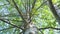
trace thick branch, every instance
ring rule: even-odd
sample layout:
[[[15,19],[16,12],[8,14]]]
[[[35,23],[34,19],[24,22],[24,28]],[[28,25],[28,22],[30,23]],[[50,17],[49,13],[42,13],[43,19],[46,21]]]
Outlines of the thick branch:
[[[10,22],[3,19],[0,19],[2,21],[13,26],[23,30],[23,29],[15,25],[10,23]]]
[[[48,4],[50,8],[50,9],[57,20],[59,22],[60,22],[60,18],[57,13],[57,11],[56,11],[54,6],[52,2],[52,0],[48,0],[49,4]]]

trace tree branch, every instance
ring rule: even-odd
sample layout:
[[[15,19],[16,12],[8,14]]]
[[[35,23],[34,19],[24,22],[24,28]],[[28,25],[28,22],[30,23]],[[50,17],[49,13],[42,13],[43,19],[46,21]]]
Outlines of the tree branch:
[[[58,15],[56,10],[52,2],[52,0],[48,0],[48,4],[50,8],[51,12],[52,12],[56,19],[59,23],[60,25],[60,19],[59,15]]]
[[[0,20],[6,23],[18,28],[24,30],[22,28],[10,23],[9,21],[5,20],[4,20],[0,18]]]
[[[44,34],[42,30],[40,30],[41,34]]]
[[[60,28],[56,28],[50,27],[47,27],[43,28],[39,28],[38,30],[50,29],[60,30]]]
[[[0,18],[5,20],[12,21],[23,22],[22,20],[18,20],[10,19]]]
[[[35,10],[37,10],[43,6],[47,1],[45,1]]]
[[[32,10],[34,8],[36,1],[37,0],[34,0],[33,4],[32,2]]]
[[[15,7],[19,13],[24,22],[27,23],[27,22],[24,18],[21,11],[18,7],[15,1],[13,0],[12,0],[14,4]]]

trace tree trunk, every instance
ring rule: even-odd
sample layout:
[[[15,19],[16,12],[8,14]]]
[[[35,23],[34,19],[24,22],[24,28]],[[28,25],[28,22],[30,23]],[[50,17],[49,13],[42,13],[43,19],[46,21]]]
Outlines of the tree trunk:
[[[36,26],[34,24],[31,24],[27,25],[27,27],[24,31],[24,34],[38,34]]]

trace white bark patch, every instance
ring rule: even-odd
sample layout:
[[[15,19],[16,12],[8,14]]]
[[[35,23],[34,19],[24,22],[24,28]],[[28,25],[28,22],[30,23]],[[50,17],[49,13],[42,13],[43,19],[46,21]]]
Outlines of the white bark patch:
[[[29,28],[26,29],[25,34],[37,34],[38,33],[37,30],[36,25],[35,27],[32,23],[31,25],[30,23]]]

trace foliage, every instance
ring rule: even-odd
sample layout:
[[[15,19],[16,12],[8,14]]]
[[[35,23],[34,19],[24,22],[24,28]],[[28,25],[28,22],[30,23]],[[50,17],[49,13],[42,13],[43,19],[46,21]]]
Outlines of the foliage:
[[[32,22],[34,22],[34,23],[38,28],[41,28],[42,27],[44,28],[44,27],[56,27],[57,25],[55,17],[53,16],[52,12],[50,11],[49,7],[45,1],[45,0],[37,0],[33,9],[31,9],[32,11],[31,10]],[[20,15],[20,16],[13,3],[12,0],[9,0],[7,1],[7,0],[0,0],[0,18],[4,19],[4,20],[7,20],[10,21],[13,24],[19,26],[20,27],[24,23]],[[12,25],[7,24],[4,22],[3,21],[0,21],[0,30],[2,30],[2,31],[0,31],[0,34],[19,34],[21,30],[18,28],[15,27],[14,28],[3,30],[2,29],[13,27]],[[21,11],[24,14],[26,13],[25,7],[24,7],[24,4],[27,0],[15,0],[16,4],[18,5],[19,9],[23,10]],[[53,4],[59,4],[58,7],[60,7],[60,4],[59,3],[60,3],[60,1],[59,0],[52,0]],[[54,33],[54,30],[51,29],[49,29],[49,34],[53,34]],[[33,0],[31,0],[31,4],[33,3]],[[45,34],[44,32],[45,30],[42,30],[43,33]],[[10,1],[8,2],[8,1]]]

